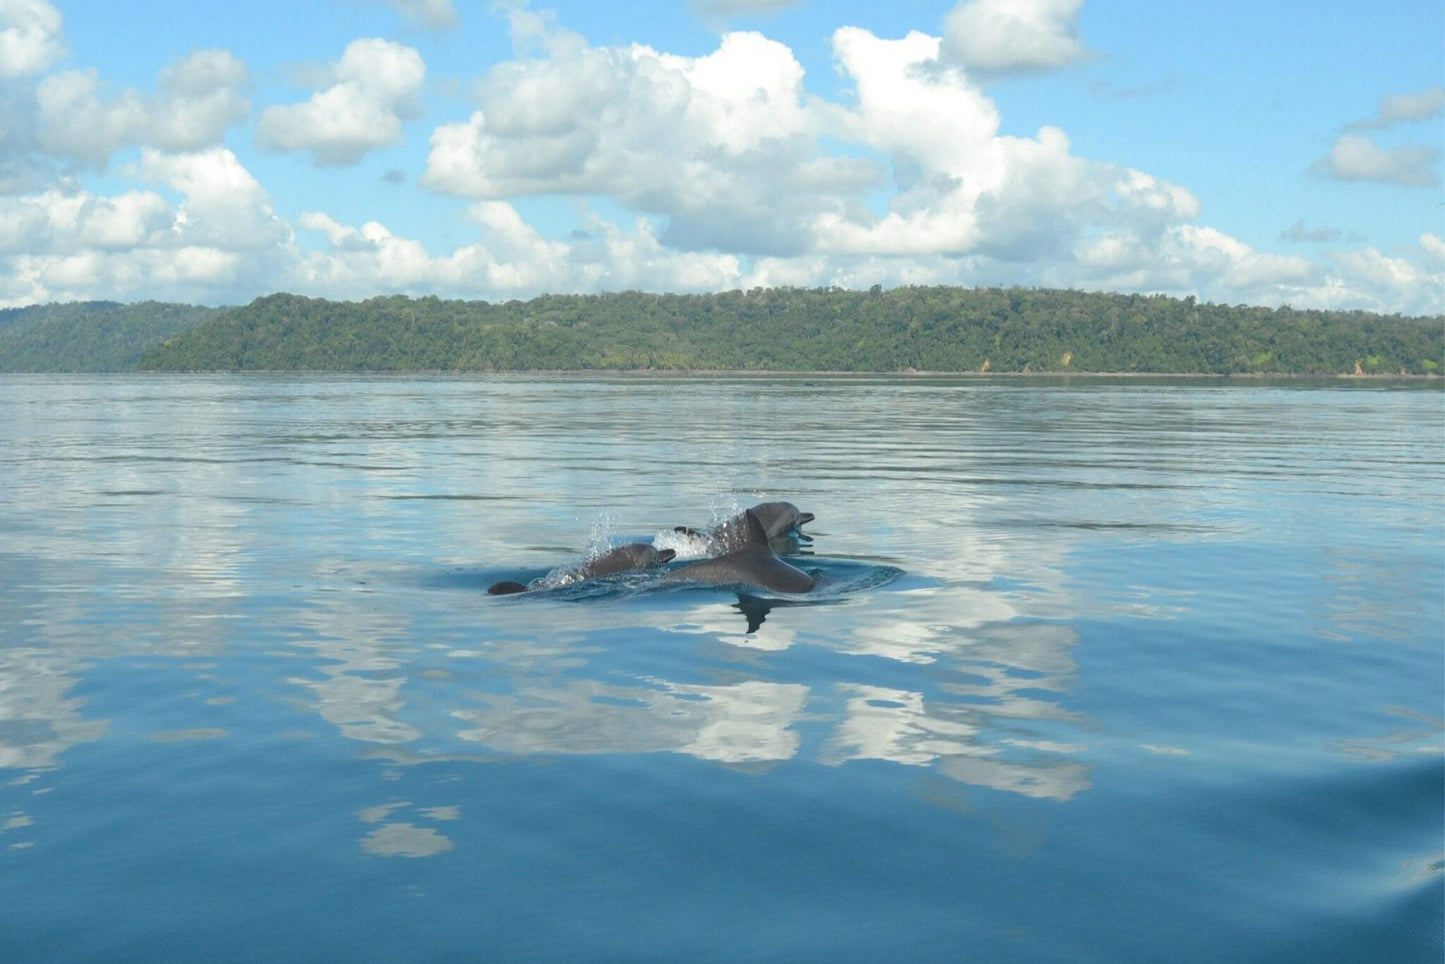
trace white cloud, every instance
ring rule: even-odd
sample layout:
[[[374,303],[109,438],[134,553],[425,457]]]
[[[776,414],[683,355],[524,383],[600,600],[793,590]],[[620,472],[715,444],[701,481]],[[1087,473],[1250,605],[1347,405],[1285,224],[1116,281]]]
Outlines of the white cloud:
[[[175,203],[156,191],[134,190],[107,197],[80,190],[55,188],[22,196],[0,197],[0,304],[13,305],[58,300],[165,298],[215,304],[219,292],[233,297],[238,287],[250,294],[287,287],[296,255],[289,227],[274,215],[268,195],[228,149],[218,148],[176,155],[147,148],[127,176],[152,181],[180,198]]]
[[[1427,232],[1420,236],[1419,241],[1422,250],[1438,272],[1445,269],[1445,239],[1436,234]]]
[[[161,94],[153,106],[143,143],[169,150],[194,150],[218,143],[228,127],[246,118],[250,106],[241,93],[249,83],[249,73],[244,63],[227,50],[200,50],[162,71],[160,79]]]
[[[1079,13],[1083,0],[968,0],[957,5],[945,18],[942,52],[946,58],[972,71],[989,74],[1029,73],[1056,69],[1084,60],[1090,53],[1078,38]]]
[[[911,254],[964,255],[1015,261],[1035,261],[1066,256],[1079,236],[1102,229],[1128,234],[1141,244],[1168,225],[1198,216],[1199,203],[1185,190],[1133,169],[1076,158],[1064,131],[1046,126],[1033,139],[1000,135],[997,107],[961,72],[938,68],[939,40],[916,32],[900,40],[885,40],[853,27],[837,31],[833,43],[841,69],[856,82],[857,107],[845,113],[844,131],[894,159],[896,193],[890,198],[888,213],[876,219],[826,216],[819,222],[818,246],[825,250],[878,256]]]
[[[425,77],[425,64],[416,49],[373,37],[350,42],[342,56],[328,71],[332,84],[302,103],[268,107],[260,116],[256,138],[263,147],[277,151],[309,151],[319,165],[346,165],[355,163],[369,151],[402,141],[404,121],[419,115],[419,98]]]
[[[1370,118],[1354,122],[1348,126],[1354,129],[1379,129],[1429,119],[1445,112],[1445,87],[1437,85],[1422,91],[1402,94],[1388,94],[1380,99],[1376,114]]]
[[[0,0],[0,78],[17,77],[39,73],[66,54],[66,44],[62,33],[63,17],[47,0]]]
[[[1278,240],[1296,242],[1327,243],[1339,240],[1344,235],[1340,229],[1326,226],[1311,228],[1307,226],[1305,219],[1301,217],[1280,233]]]
[[[47,151],[87,160],[102,167],[114,151],[131,140],[143,125],[144,111],[138,95],[132,92],[108,104],[102,104],[99,96],[100,82],[97,71],[93,69],[86,71],[70,71],[45,77],[37,89],[40,126],[40,142]]]
[[[1200,220],[1202,205],[1187,189],[1134,168],[1080,156],[1064,127],[1044,126],[1029,136],[1004,135],[998,106],[981,85],[989,73],[1061,66],[1088,54],[1077,41],[1077,1],[1001,7],[981,0],[955,8],[946,37],[917,32],[889,40],[855,27],[837,30],[831,46],[846,92],[835,100],[815,96],[792,49],[759,33],[727,33],[705,56],[680,56],[642,45],[597,47],[523,5],[504,7],[519,57],[492,67],[477,83],[472,116],[435,127],[420,185],[461,201],[450,242],[410,237],[368,216],[312,209],[291,223],[279,216],[268,192],[221,140],[248,112],[246,66],[226,51],[199,51],[161,71],[155,92],[109,89],[95,71],[69,69],[0,87],[0,304],[101,297],[234,303],[278,289],[351,299],[388,291],[495,299],[552,291],[643,290],[708,291],[769,285],[1020,284],[1197,295],[1206,300],[1425,312],[1445,310],[1445,241],[1430,233],[1402,249],[1323,252],[1314,260],[1257,250]],[[314,97],[262,113],[256,141],[272,149],[308,151],[322,164],[347,164],[404,136],[404,122],[418,114],[427,70],[418,51],[386,40],[358,40],[316,74]],[[1330,176],[1422,183],[1435,159],[1349,132],[1328,159]],[[76,159],[105,168],[117,150],[138,147],[139,159],[107,172],[122,185],[107,196],[89,193],[73,175]],[[1438,109],[1430,91],[1381,100],[1378,120],[1402,124]],[[561,206],[526,198],[574,197],[573,230],[540,227],[522,213]],[[972,36],[999,40],[990,60],[957,47],[972,17]],[[1287,232],[1296,241],[1319,237],[1301,221]]]
[[[1406,144],[1388,148],[1382,146],[1372,137],[1357,133],[1345,133],[1336,140],[1328,154],[1314,164],[1314,170],[1326,176],[1345,181],[1370,181],[1410,187],[1432,187],[1439,183],[1435,168],[1441,154],[1437,147],[1418,144]],[[1422,91],[1382,96],[1374,116],[1346,124],[1345,131],[1379,131],[1434,118],[1445,112],[1445,87],[1437,85]]]
[[[441,290],[472,297],[529,297],[545,291],[588,291],[656,288],[661,278],[670,290],[707,291],[735,288],[746,280],[737,256],[677,251],[660,243],[645,220],[629,232],[594,217],[587,218],[587,229],[566,242],[549,239],[525,222],[515,208],[502,201],[480,201],[468,208],[468,220],[478,228],[478,239],[442,256],[430,256],[417,241],[396,236],[375,221],[358,228],[342,225],[324,213],[310,212],[301,217],[301,227],[324,234],[329,247],[308,253],[304,268],[308,289],[338,298],[379,290],[431,293]]]
[[[222,247],[189,243],[180,225],[177,210],[158,193],[132,190],[112,198],[85,193],[50,190],[31,196],[0,198],[0,304],[17,305],[56,300],[169,297],[181,300],[210,300],[218,286],[235,282],[244,256]]]
[[[1421,145],[1406,145],[1388,149],[1382,147],[1369,138],[1359,134],[1346,134],[1337,139],[1328,155],[1317,166],[1327,175],[1337,179],[1351,181],[1374,181],[1412,187],[1432,187],[1439,182],[1433,169],[1440,156],[1438,150]]]
[[[253,251],[269,249],[290,239],[290,228],[275,215],[269,195],[231,151],[224,148],[213,148],[203,151],[179,154],[144,149],[135,175],[144,180],[159,183],[182,195],[173,229],[180,242],[234,251]]]
[[[78,238],[87,246],[111,250],[127,250],[152,243],[158,233],[170,227],[173,221],[173,212],[169,204],[156,193],[145,191],[130,191],[114,197],[97,197],[89,199],[77,223]]]
[[[108,100],[102,98],[102,85],[96,70],[62,72],[44,77],[37,89],[39,143],[49,152],[79,158],[102,168],[116,150],[129,145],[146,145],[171,150],[193,150],[219,143],[228,127],[246,117],[250,106],[241,94],[249,79],[245,64],[226,50],[201,50],[186,57],[162,71],[159,95],[147,96],[131,88]]]
[[[661,54],[648,47],[578,49],[566,58],[513,61],[493,69],[478,88],[482,106],[467,122],[445,125],[434,132],[423,184],[438,191],[478,200],[547,194],[605,194],[636,210],[667,217],[664,242],[684,249],[736,248],[748,253],[796,252],[808,243],[809,227],[821,210],[836,206],[839,195],[860,192],[877,178],[875,163],[822,156],[817,143],[825,119],[803,101],[803,70],[786,47],[756,33],[726,34],[715,53],[697,59]]]
[[[1386,313],[1429,314],[1445,313],[1439,293],[1445,289],[1445,265],[1431,252],[1431,242],[1440,245],[1439,236],[1427,234],[1421,238],[1420,248],[1413,252],[1416,258],[1387,255],[1372,247],[1331,253],[1329,266],[1312,302],[1324,307],[1349,307]]]
[[[1063,131],[1044,127],[1035,138],[1001,137],[997,107],[965,74],[939,64],[940,39],[917,32],[889,41],[857,28],[842,28],[833,37],[838,66],[854,83],[856,103],[849,107],[806,96],[802,68],[787,48],[756,33],[725,34],[715,52],[697,59],[660,54],[648,47],[594,48],[579,43],[543,45],[553,56],[504,64],[490,72],[478,90],[483,107],[468,120],[436,129],[423,185],[477,201],[549,194],[604,195],[633,210],[665,219],[660,242],[687,251],[721,250],[754,257],[803,257],[813,253],[869,258],[970,255],[1021,260],[1068,252],[1079,233],[1105,225],[1147,234],[1198,214],[1198,203],[1188,192],[1138,171],[1076,158]],[[892,158],[893,182],[885,214],[869,213],[886,181],[879,156]],[[867,148],[867,156],[824,153],[823,138]],[[769,260],[770,277],[796,274]]]
[[[689,7],[697,15],[710,22],[723,21],[736,17],[763,17],[775,15],[787,9],[799,6],[802,0],[689,0]]]
[[[172,212],[166,201],[152,192],[132,191],[110,198],[79,192],[69,193],[52,189],[38,194],[0,199],[0,256],[8,254],[54,255],[71,253],[81,249],[121,250],[150,243],[171,224]]]
[[[404,18],[432,30],[448,30],[457,26],[460,21],[452,0],[386,0],[386,2]]]

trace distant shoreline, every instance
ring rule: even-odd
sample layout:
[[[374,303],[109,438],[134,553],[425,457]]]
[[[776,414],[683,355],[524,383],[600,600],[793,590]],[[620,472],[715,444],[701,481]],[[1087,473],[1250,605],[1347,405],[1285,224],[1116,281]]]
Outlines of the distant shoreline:
[[[0,372],[0,377],[7,375],[73,375],[100,374],[114,376],[278,376],[321,377],[358,376],[385,378],[507,377],[511,378],[572,376],[586,378],[630,377],[645,378],[705,378],[806,379],[810,378],[853,379],[1024,380],[1149,380],[1267,382],[1283,381],[1392,382],[1418,382],[1445,385],[1445,375],[1406,373],[1265,373],[1045,371],[887,371],[716,369],[594,369],[237,369],[147,370],[112,372],[61,371],[43,372]]]

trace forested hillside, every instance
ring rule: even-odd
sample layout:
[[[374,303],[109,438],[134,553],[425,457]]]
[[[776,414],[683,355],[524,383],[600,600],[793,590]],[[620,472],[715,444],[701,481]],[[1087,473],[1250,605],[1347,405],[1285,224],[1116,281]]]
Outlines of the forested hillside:
[[[218,309],[152,302],[125,305],[113,302],[83,302],[0,310],[0,371],[59,372],[100,372],[133,370],[142,355],[162,341],[198,325],[216,315]]]
[[[1200,304],[1191,299],[1056,290],[914,287],[889,290],[770,289],[702,295],[643,294],[555,295],[496,304],[393,296],[352,303],[275,294],[220,314],[208,323],[168,339],[142,358],[140,368],[155,370],[520,370],[661,369],[805,371],[1098,372],[1339,374],[1437,374],[1445,351],[1445,319]]]

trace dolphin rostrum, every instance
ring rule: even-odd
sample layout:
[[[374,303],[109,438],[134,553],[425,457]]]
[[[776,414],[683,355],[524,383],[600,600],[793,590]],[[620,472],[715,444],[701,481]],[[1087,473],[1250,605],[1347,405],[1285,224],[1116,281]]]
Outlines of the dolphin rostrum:
[[[767,530],[755,510],[749,509],[742,515],[741,544],[722,555],[669,572],[665,578],[672,580],[688,580],[719,585],[746,584],[780,592],[806,593],[815,587],[815,578],[779,558],[770,547]]]
[[[548,579],[546,585],[531,586],[511,581],[497,582],[486,591],[493,595],[513,594],[533,588],[551,588],[618,573],[661,565],[672,560],[676,553],[674,549],[658,549],[647,543],[630,543],[612,549],[563,574],[562,578],[554,580]]]

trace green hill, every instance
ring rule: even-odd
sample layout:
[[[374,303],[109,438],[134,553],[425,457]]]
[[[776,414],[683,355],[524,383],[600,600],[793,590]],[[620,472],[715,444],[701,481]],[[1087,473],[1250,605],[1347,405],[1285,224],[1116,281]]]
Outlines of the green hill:
[[[1445,355],[1445,319],[1205,304],[1189,299],[1040,289],[876,288],[866,292],[837,289],[758,289],[706,295],[647,294],[559,295],[495,304],[397,296],[342,303],[277,293],[220,313],[208,322],[167,339],[141,357],[139,368],[150,370],[450,371],[640,369],[813,371],[1086,372],[1340,374],[1436,374]]]
[[[34,306],[0,310],[0,372],[104,372],[133,370],[144,353],[166,339],[197,326],[215,316],[218,309],[153,302],[124,305],[112,302],[88,302]]]

